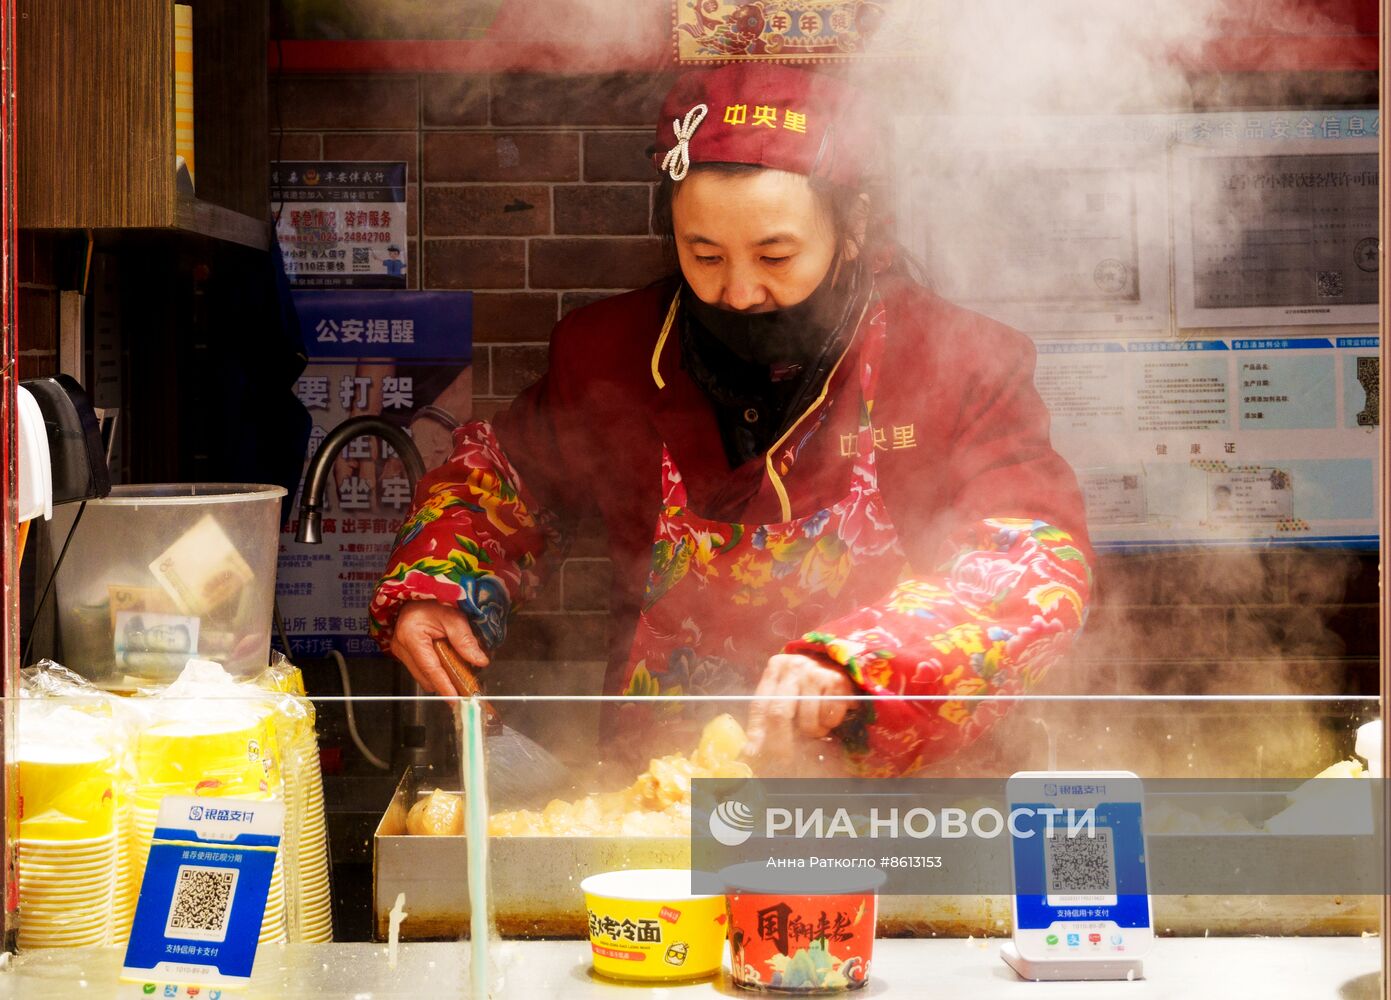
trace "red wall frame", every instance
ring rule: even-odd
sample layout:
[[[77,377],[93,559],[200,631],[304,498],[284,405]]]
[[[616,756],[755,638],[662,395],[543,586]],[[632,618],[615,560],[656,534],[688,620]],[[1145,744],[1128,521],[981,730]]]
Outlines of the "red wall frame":
[[[0,332],[0,366],[3,370],[0,406],[0,502],[3,506],[4,541],[0,548],[0,583],[3,587],[5,622],[0,635],[0,694],[13,697],[17,680],[19,605],[17,551],[18,510],[17,499],[17,472],[16,389],[18,382],[18,342],[16,316],[17,264],[14,67],[14,0],[0,0]]]
[[[19,379],[16,303],[18,289],[16,222],[14,0],[0,0],[0,372],[0,505],[3,509],[3,538],[0,542],[0,598],[3,602],[4,622],[0,632],[0,694],[6,697],[0,704],[0,838],[0,899],[4,902],[0,912],[0,946],[11,951],[17,927],[18,885],[11,848],[17,832],[17,790],[11,751],[13,746],[14,698],[17,694],[19,659],[19,596],[17,472],[16,387]]]
[[[335,41],[271,40],[270,52],[271,67],[298,72],[502,72],[506,71],[597,72],[656,70],[673,65],[671,8],[669,0],[639,0],[626,4],[616,3],[613,22],[598,24],[584,5],[557,0],[506,0],[483,39],[450,41],[402,40],[382,41]]]
[[[476,40],[311,41],[287,40],[271,43],[270,65],[291,72],[472,72],[535,71],[564,73],[587,72],[647,71],[673,67],[671,5],[665,0],[644,0],[616,5],[613,23],[596,23],[584,6],[565,0],[507,0],[484,37]],[[1373,71],[1378,67],[1378,0],[1231,0],[1210,41],[1193,50],[1172,53],[1173,61],[1194,73]]]

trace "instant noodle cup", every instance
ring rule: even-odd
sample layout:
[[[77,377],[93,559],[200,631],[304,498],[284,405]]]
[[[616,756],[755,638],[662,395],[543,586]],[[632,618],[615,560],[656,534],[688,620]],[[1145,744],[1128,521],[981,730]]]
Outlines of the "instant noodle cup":
[[[688,980],[711,976],[720,970],[727,919],[724,896],[691,893],[691,871],[683,869],[637,869],[596,874],[580,882],[585,896],[594,969],[599,974],[614,979],[651,982]]]
[[[19,794],[20,838],[51,842],[87,841],[111,835],[115,829],[115,812],[112,774],[114,763],[109,753],[90,746],[21,745],[17,769]]]
[[[771,869],[760,862],[730,867],[720,873],[727,890],[731,971],[735,984],[746,989],[812,994],[859,989],[868,983],[877,919],[877,892],[886,876],[876,868],[848,869]]]

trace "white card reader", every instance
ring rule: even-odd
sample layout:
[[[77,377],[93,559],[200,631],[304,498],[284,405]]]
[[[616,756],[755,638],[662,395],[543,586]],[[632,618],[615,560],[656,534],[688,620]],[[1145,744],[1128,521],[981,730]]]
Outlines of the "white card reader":
[[[1007,781],[1006,792],[1011,816],[1014,932],[1012,941],[1001,949],[1001,958],[1023,978],[1031,980],[1131,980],[1143,977],[1142,959],[1154,940],[1142,812],[1143,786],[1137,775],[1126,771],[1018,772]]]

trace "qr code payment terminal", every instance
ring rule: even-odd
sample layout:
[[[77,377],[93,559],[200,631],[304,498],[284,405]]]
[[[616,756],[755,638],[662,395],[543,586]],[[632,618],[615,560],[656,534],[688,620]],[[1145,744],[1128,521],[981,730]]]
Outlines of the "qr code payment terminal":
[[[1153,943],[1153,924],[1142,813],[1143,785],[1137,775],[1128,771],[1018,772],[1007,781],[1006,792],[1010,814],[1014,929],[1012,942],[1002,949],[1002,958],[1024,978],[1037,980],[1132,979],[1142,976],[1141,959]]]

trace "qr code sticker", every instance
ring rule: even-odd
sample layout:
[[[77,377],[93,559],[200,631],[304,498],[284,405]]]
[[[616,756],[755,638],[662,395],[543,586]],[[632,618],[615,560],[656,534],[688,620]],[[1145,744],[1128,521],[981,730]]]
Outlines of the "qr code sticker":
[[[1344,293],[1344,283],[1343,272],[1336,270],[1317,271],[1317,293],[1320,298],[1335,298],[1342,297]]]
[[[180,866],[177,873],[172,901],[165,929],[165,937],[221,942],[225,940],[239,872],[235,869],[191,866]]]
[[[355,266],[370,266],[369,248],[363,247],[354,247],[352,250],[352,264]]]
[[[1356,377],[1364,393],[1365,405],[1356,415],[1357,426],[1379,427],[1380,378],[1379,365],[1379,358],[1374,356],[1356,357]]]
[[[1049,906],[1095,905],[1116,905],[1115,863],[1111,829],[1098,825],[1090,836],[1084,829],[1071,836],[1058,832],[1044,840],[1047,901]]]

